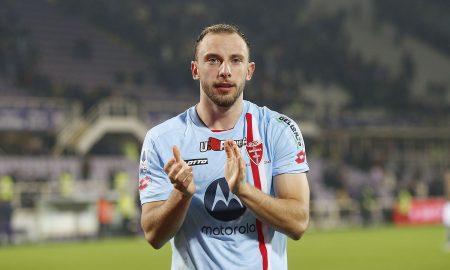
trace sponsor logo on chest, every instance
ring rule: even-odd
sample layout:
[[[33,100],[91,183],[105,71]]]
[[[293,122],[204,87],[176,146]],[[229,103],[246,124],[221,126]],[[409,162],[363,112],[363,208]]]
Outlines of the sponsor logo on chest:
[[[197,159],[193,159],[185,160],[185,161],[189,167],[190,166],[204,165],[208,164],[208,159],[206,158],[201,158]]]
[[[200,142],[200,152],[206,152],[211,150],[214,151],[222,151],[224,150],[224,146],[225,140],[221,140],[213,137],[209,137],[208,141],[206,141]],[[241,147],[246,144],[246,139],[244,136],[244,138],[236,140],[234,140],[239,148],[243,148]]]

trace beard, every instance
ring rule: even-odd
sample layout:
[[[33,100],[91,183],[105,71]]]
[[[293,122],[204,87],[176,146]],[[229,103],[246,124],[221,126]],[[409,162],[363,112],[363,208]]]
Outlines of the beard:
[[[239,85],[235,85],[236,89],[236,91],[223,95],[219,93],[215,93],[214,91],[214,87],[202,81],[201,83],[201,87],[202,91],[206,94],[213,103],[220,107],[227,108],[231,107],[236,101],[239,98],[243,91],[245,84]]]

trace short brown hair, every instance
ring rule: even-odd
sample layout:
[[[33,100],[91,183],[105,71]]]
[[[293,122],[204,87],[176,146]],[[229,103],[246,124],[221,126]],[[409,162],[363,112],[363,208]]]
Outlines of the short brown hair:
[[[246,37],[240,30],[237,26],[228,24],[214,24],[203,29],[199,36],[197,37],[194,54],[194,58],[197,59],[197,52],[198,46],[199,44],[208,33],[218,34],[221,33],[226,33],[231,34],[235,33],[237,34],[243,39],[247,46],[249,53],[249,57],[250,55],[250,44],[247,38]]]

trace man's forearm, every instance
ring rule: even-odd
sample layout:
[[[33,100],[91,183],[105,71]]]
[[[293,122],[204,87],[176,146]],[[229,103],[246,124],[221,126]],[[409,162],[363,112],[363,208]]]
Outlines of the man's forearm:
[[[282,198],[274,198],[262,192],[253,186],[246,183],[239,192],[238,196],[243,203],[254,213],[256,217],[264,223],[271,225],[276,229],[286,234],[293,239],[297,240],[301,238],[308,225],[309,219],[309,203],[301,203],[298,199]]]
[[[174,189],[168,199],[160,204],[151,207],[144,205],[141,219],[142,227],[144,231],[145,237],[150,244],[157,249],[161,248],[163,245],[175,235],[183,223],[191,201],[193,196],[188,196]]]

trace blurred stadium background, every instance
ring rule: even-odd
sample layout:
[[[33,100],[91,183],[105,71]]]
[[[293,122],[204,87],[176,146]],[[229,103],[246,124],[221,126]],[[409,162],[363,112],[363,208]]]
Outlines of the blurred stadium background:
[[[0,244],[25,245],[35,243],[120,236],[140,236],[137,168],[141,144],[147,129],[197,103],[198,88],[189,71],[196,36],[204,26],[219,22],[236,23],[247,34],[252,44],[251,55],[257,66],[255,75],[245,90],[245,98],[287,114],[298,122],[305,138],[311,171],[308,176],[311,187],[311,232],[396,224],[441,224],[440,216],[446,192],[445,183],[450,181],[450,2],[443,0],[335,0],[226,1],[72,0],[0,0],[0,180],[4,202],[12,205],[12,239],[5,232],[0,235]],[[437,251],[443,244],[443,238],[436,240]]]

